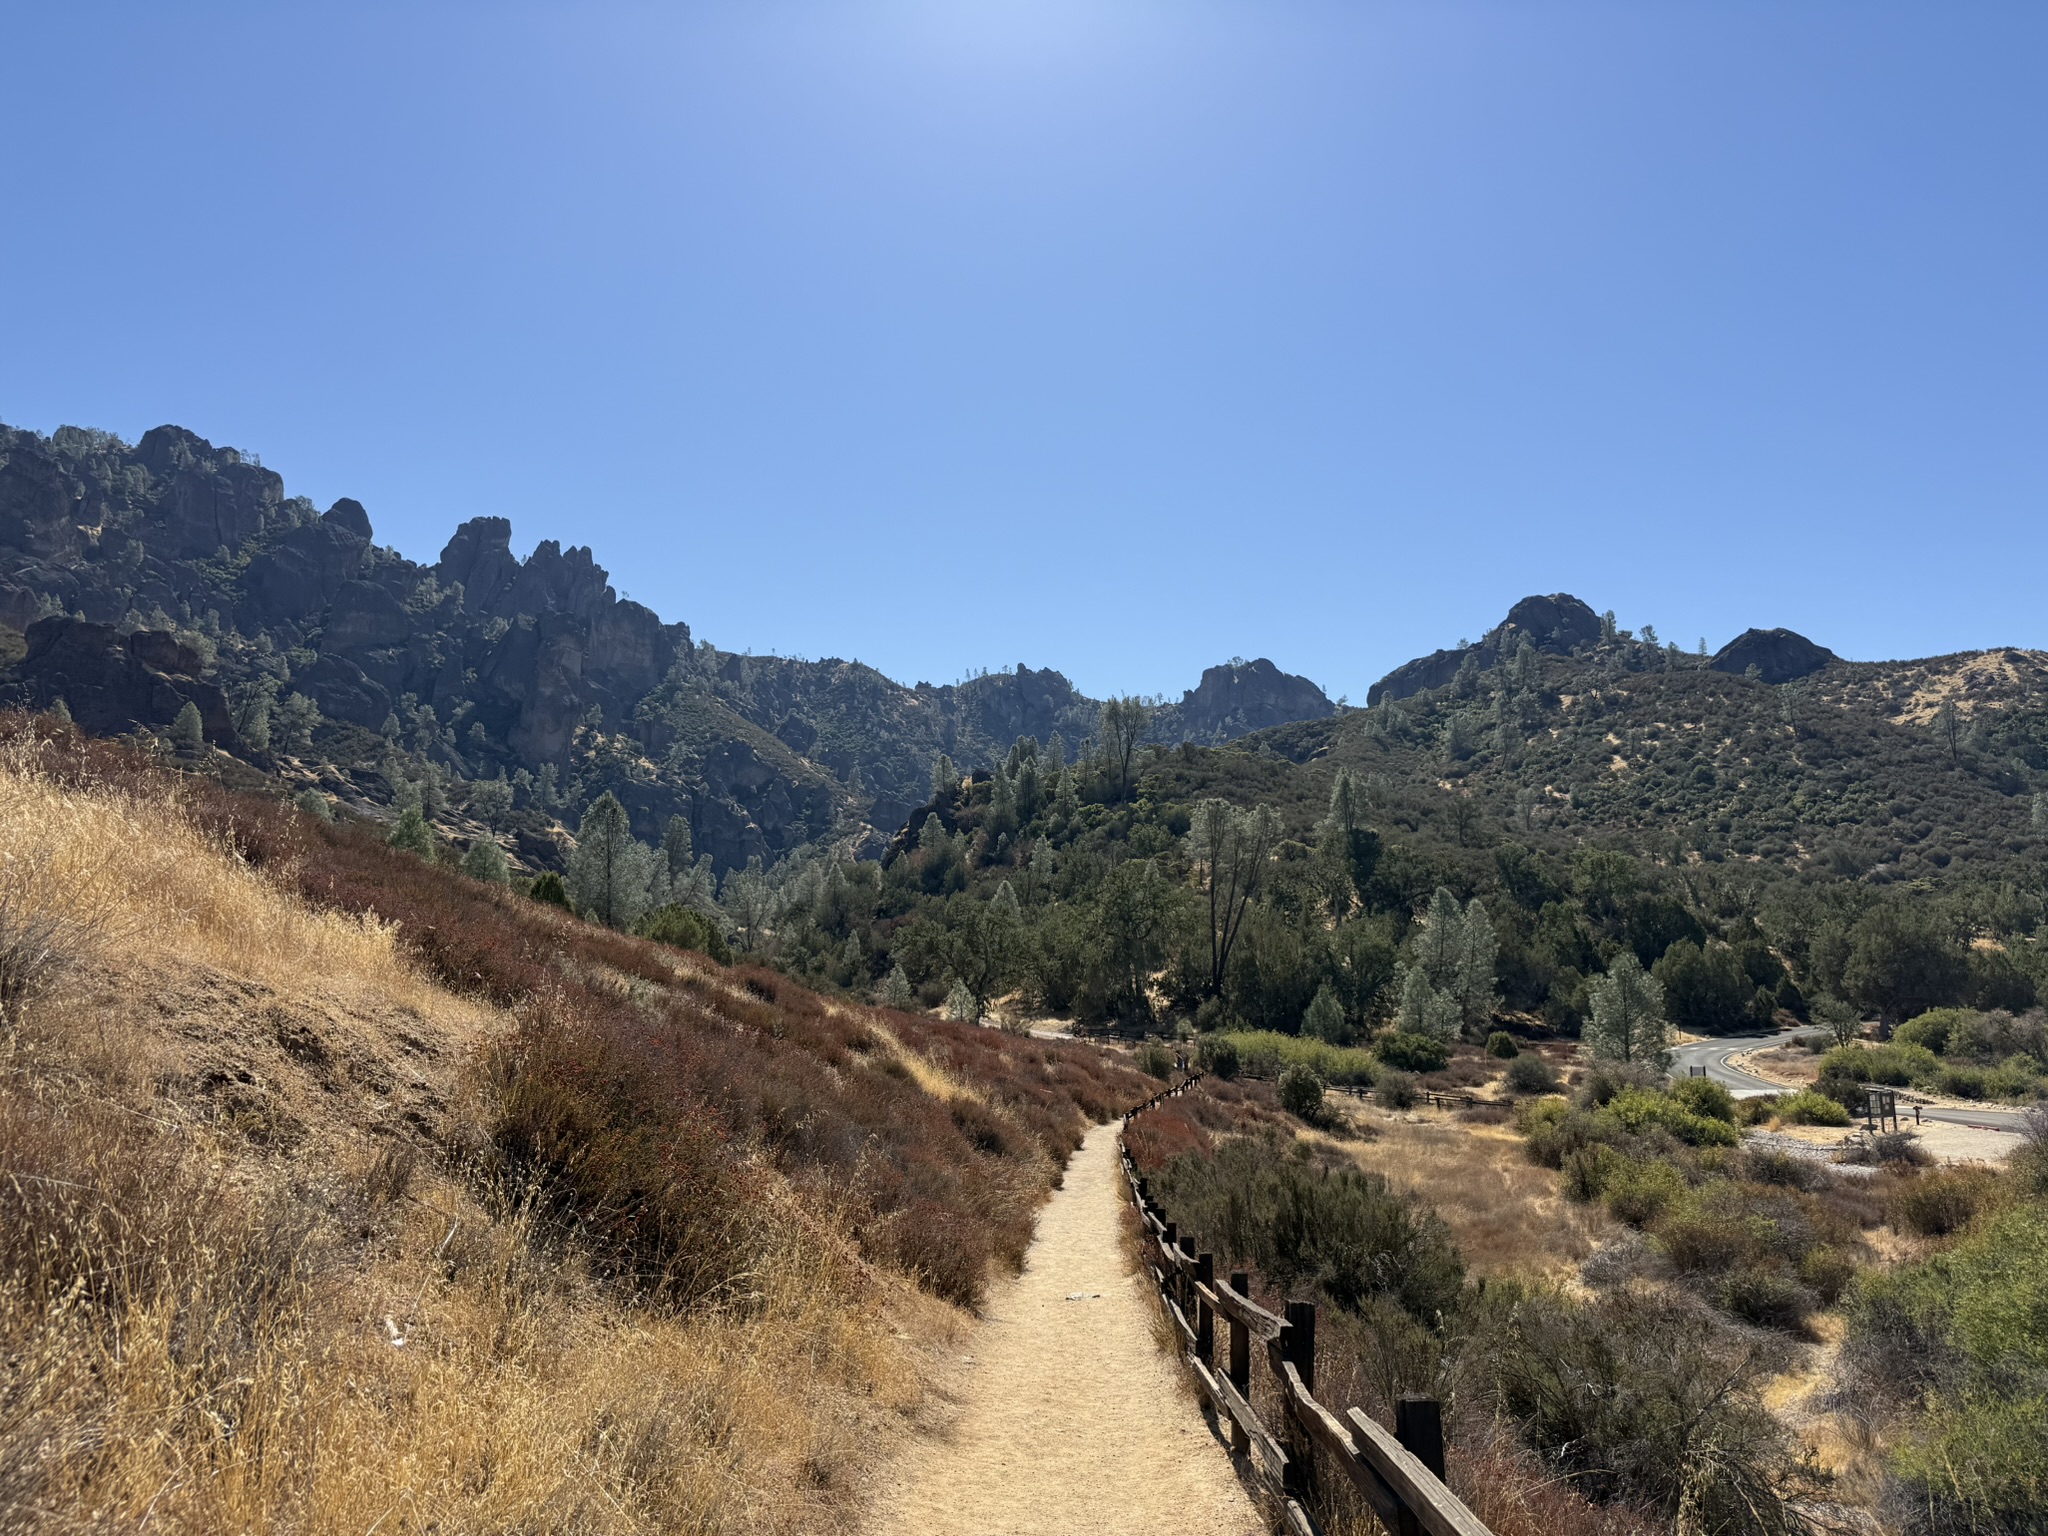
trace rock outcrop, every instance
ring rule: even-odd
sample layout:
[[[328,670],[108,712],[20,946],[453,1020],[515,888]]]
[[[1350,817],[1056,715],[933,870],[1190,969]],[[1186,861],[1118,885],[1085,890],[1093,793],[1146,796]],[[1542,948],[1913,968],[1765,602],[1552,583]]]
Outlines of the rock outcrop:
[[[1327,717],[1335,713],[1335,705],[1320,687],[1305,677],[1284,673],[1272,661],[1263,658],[1248,662],[1234,662],[1205,669],[1198,687],[1184,694],[1175,717],[1163,723],[1177,739],[1206,744],[1222,743],[1268,727]]]
[[[1368,691],[1368,705],[1408,697],[1425,690],[1439,688],[1453,681],[1469,655],[1483,671],[1510,659],[1525,640],[1539,651],[1560,656],[1597,644],[1601,635],[1600,618],[1586,603],[1568,593],[1526,597],[1513,606],[1504,620],[1475,645],[1442,650],[1414,659],[1386,675]]]
[[[170,725],[188,702],[197,708],[207,740],[230,749],[237,745],[225,694],[218,686],[200,678],[201,657],[168,632],[139,630],[122,637],[115,626],[55,615],[30,623],[25,633],[26,653],[16,667],[10,688],[19,703],[43,709],[62,698],[75,721],[86,730],[107,735]]]
[[[1786,628],[1759,629],[1751,628],[1732,640],[1710,659],[1711,669],[1726,673],[1747,674],[1753,666],[1763,681],[1775,685],[1805,677],[1838,660],[1835,653]]]

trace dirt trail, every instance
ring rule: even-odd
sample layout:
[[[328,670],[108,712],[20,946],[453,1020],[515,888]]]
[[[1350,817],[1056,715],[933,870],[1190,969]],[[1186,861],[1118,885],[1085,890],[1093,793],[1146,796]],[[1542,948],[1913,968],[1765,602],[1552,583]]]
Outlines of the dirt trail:
[[[1151,1335],[1151,1305],[1123,1260],[1116,1124],[1093,1129],[1042,1214],[1023,1274],[993,1294],[986,1319],[968,1336],[960,1412],[947,1438],[915,1447],[883,1492],[869,1529],[873,1536],[1086,1536],[1140,1536],[1152,1532],[1191,1536],[1250,1536],[1264,1529],[1222,1449]]]

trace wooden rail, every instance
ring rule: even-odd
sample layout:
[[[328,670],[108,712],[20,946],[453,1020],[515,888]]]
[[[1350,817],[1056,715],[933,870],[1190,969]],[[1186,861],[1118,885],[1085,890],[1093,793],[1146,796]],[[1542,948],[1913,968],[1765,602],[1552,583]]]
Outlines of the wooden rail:
[[[1182,1358],[1221,1420],[1229,1423],[1232,1451],[1243,1455],[1285,1512],[1286,1528],[1300,1536],[1320,1536],[1309,1510],[1319,1475],[1330,1469],[1345,1479],[1393,1536],[1492,1536],[1489,1530],[1443,1483],[1445,1465],[1440,1406],[1435,1399],[1411,1395],[1400,1400],[1393,1433],[1355,1407],[1338,1417],[1315,1398],[1316,1306],[1290,1301],[1280,1316],[1252,1302],[1250,1275],[1241,1271],[1219,1280],[1211,1253],[1190,1253],[1148,1190],[1127,1150],[1120,1150],[1123,1173],[1143,1228],[1145,1265],[1182,1344]],[[1276,1436],[1252,1407],[1252,1357],[1262,1353],[1279,1389],[1286,1419]],[[1194,1087],[1193,1076],[1132,1110],[1126,1120]],[[1215,1322],[1220,1315],[1227,1326],[1227,1358],[1218,1366]]]

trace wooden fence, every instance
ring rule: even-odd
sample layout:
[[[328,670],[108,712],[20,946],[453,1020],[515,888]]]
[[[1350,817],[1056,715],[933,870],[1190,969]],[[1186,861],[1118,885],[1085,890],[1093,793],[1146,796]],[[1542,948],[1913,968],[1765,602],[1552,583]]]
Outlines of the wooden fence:
[[[1187,1251],[1125,1149],[1121,1151],[1122,1169],[1143,1229],[1146,1267],[1183,1344],[1183,1359],[1221,1420],[1230,1423],[1232,1451],[1243,1454],[1286,1512],[1287,1528],[1298,1536],[1320,1536],[1305,1506],[1328,1468],[1347,1480],[1390,1533],[1401,1536],[1492,1536],[1489,1530],[1442,1481],[1445,1467],[1440,1405],[1433,1399],[1409,1395],[1396,1404],[1397,1426],[1393,1434],[1356,1407],[1336,1416],[1314,1398],[1317,1309],[1313,1303],[1288,1302],[1281,1317],[1252,1302],[1250,1275],[1239,1271],[1219,1281],[1212,1254]],[[1262,1422],[1253,1407],[1252,1357],[1262,1353],[1279,1389],[1285,1417],[1277,1435]],[[1157,1094],[1125,1115],[1125,1121],[1196,1086],[1198,1074]],[[1227,1362],[1219,1369],[1215,1334],[1219,1315],[1227,1325]]]

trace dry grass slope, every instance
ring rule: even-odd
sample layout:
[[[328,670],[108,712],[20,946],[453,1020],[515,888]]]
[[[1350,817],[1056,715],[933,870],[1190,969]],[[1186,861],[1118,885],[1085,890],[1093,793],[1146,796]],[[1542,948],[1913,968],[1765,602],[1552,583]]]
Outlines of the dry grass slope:
[[[898,1018],[888,1050],[846,1051],[863,1024],[781,984],[731,976],[542,915],[362,840],[349,847],[274,810],[170,779],[109,749],[16,724],[0,747],[0,962],[16,980],[0,1045],[0,1530],[218,1532],[784,1531],[841,1524],[875,1443],[907,1433],[926,1402],[918,1342],[949,1333],[958,1314],[882,1233],[919,1221],[980,1238],[977,1253],[1007,1256],[1088,1116],[1079,1102],[1123,1097],[1115,1076]],[[768,1123],[791,1106],[682,1098],[650,1058],[702,1059],[704,1037],[786,1086],[874,1076],[908,1127],[888,1143],[832,1120],[854,1143],[822,1153]],[[669,1289],[619,1255],[682,1257],[644,1228],[681,1208],[745,1228],[715,1288]],[[630,1151],[613,1122],[636,1113],[658,1133],[698,1126],[700,1161],[627,1187],[594,1185],[593,1160]],[[951,1105],[917,1088],[904,1054],[973,1091]],[[578,1078],[560,1043],[594,1041],[611,1074]],[[517,1074],[557,1119],[520,1121],[506,1089]],[[379,901],[308,901],[308,890],[356,881]],[[687,1199],[686,1178],[744,1205],[708,1213]],[[869,1188],[839,1178],[841,1156],[874,1170]],[[913,1164],[972,1163],[949,1184]]]

